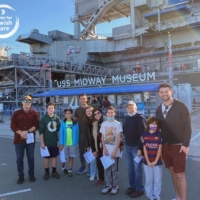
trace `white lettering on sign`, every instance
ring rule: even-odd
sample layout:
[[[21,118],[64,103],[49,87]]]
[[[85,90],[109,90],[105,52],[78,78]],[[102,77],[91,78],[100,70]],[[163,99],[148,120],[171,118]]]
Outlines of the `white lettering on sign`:
[[[155,80],[155,72],[149,73],[151,72],[146,72],[148,73],[139,74],[135,74],[129,75],[131,74],[125,75],[120,75],[112,76],[111,78],[111,82],[112,84],[121,83],[141,82],[146,81]],[[76,79],[72,82],[70,84],[70,80],[66,80],[58,81],[57,83],[57,87],[62,87],[79,86],[84,86],[97,85],[97,86],[106,84],[106,77],[95,77],[91,78],[81,78],[76,80]]]
[[[155,72],[149,73],[149,72],[147,73],[139,74],[135,74],[129,75],[131,74],[126,75],[122,75],[112,76],[112,81],[113,85],[115,83],[122,83],[126,82],[128,83],[133,82],[144,81],[155,80]]]

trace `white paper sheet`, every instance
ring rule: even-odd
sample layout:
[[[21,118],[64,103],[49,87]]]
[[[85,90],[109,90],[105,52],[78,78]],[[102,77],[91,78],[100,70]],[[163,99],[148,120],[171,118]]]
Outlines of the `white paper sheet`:
[[[34,143],[34,134],[33,133],[29,133],[28,135],[27,133],[27,137],[26,142],[27,144]]]
[[[136,161],[134,162],[140,163],[141,159],[142,161],[143,156],[138,157],[137,155],[134,159]]]
[[[95,158],[91,150],[91,148],[89,152],[88,150],[84,155],[84,157],[86,161],[88,164],[92,162]]]
[[[109,156],[105,156],[105,155],[100,158],[100,159],[103,165],[104,169],[106,169],[114,163],[116,163],[114,162],[116,161]]]
[[[64,147],[62,151],[60,151],[60,159],[61,163],[65,163],[66,161]]]
[[[121,158],[122,159],[123,150],[122,152],[121,150],[117,157]]]
[[[40,153],[41,157],[43,157],[50,156],[47,146],[45,146],[45,149],[42,149],[40,146]]]

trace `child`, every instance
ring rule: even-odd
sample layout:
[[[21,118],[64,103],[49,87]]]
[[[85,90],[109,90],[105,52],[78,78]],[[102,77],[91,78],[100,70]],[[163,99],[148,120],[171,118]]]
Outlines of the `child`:
[[[143,133],[142,137],[143,141],[144,159],[143,161],[144,165],[144,169],[146,180],[145,186],[146,196],[151,200],[160,200],[161,187],[162,171],[161,151],[162,147],[161,142],[161,133],[158,131],[160,127],[159,128],[159,123],[156,117],[149,117],[147,121],[147,130]]]
[[[60,118],[56,115],[54,114],[55,108],[55,104],[51,102],[49,102],[46,107],[47,111],[47,114],[44,115],[40,121],[39,125],[39,129],[40,137],[41,148],[45,149],[45,146],[47,146],[50,156],[44,157],[44,162],[45,174],[43,178],[44,180],[48,180],[49,178],[49,166],[50,160],[51,158],[52,170],[52,177],[59,179],[60,176],[59,175],[56,170],[57,160],[57,156],[59,155],[58,142],[58,132],[60,128]]]
[[[111,166],[104,170],[104,174],[106,182],[106,186],[102,191],[103,194],[109,193],[113,194],[117,194],[118,190],[118,178],[117,163],[117,159],[120,155],[120,148],[119,148],[121,141],[122,132],[122,128],[120,122],[119,122],[114,119],[115,115],[115,108],[111,106],[110,106],[106,108],[107,121],[103,122],[100,129],[100,133],[102,134],[102,143],[104,155],[108,155],[113,159],[115,159],[115,163],[111,165]]]
[[[65,109],[64,111],[65,115],[65,119],[62,121],[60,129],[60,137],[59,141],[60,145],[60,148],[61,152],[64,148],[66,158],[67,157],[69,157],[69,165],[68,174],[70,180],[73,177],[72,170],[74,158],[77,154],[77,146],[79,139],[79,127],[77,121],[76,123],[72,117],[72,114],[73,112],[71,108],[69,109]],[[62,163],[62,169],[64,173],[68,171],[66,170],[65,166],[65,163],[66,162]]]

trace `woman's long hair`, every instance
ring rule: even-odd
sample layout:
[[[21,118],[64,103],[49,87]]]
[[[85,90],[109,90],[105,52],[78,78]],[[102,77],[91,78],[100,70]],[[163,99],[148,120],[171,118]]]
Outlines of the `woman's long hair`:
[[[102,110],[99,108],[94,108],[92,111],[93,118],[93,122],[98,120],[96,120],[94,114],[97,110],[98,111],[100,112],[102,116],[101,117],[102,119],[103,115]]]
[[[89,125],[91,125],[93,121],[93,110],[94,108],[91,106],[87,106],[85,110],[85,111],[89,109],[91,109],[92,111],[92,118],[89,118],[86,114],[85,112],[84,118],[84,122]]]

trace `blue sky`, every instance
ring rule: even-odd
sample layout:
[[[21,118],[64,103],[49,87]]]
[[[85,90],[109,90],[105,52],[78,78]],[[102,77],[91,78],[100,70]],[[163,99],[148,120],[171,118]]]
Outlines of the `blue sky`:
[[[6,42],[7,46],[13,48],[9,50],[9,56],[13,52],[19,53],[20,51],[29,52],[29,46],[25,44],[21,43],[15,41],[19,35],[29,33],[33,29],[38,29],[40,33],[45,34],[49,31],[54,30],[58,30],[72,34],[74,29],[73,23],[70,22],[70,17],[74,17],[74,4],[72,0],[14,0],[1,0],[1,4],[6,4],[12,7],[16,10],[15,14],[19,17],[20,23],[18,31],[12,36],[8,38],[4,39],[0,39],[0,46],[3,46],[3,42]],[[97,26],[97,34],[104,35],[111,34],[113,27],[121,26],[122,25],[129,24],[130,22],[129,18],[121,18],[123,19],[116,20],[109,23],[104,23]]]

